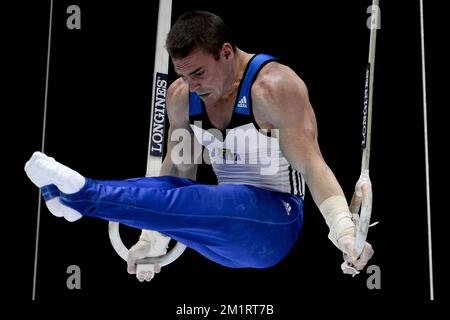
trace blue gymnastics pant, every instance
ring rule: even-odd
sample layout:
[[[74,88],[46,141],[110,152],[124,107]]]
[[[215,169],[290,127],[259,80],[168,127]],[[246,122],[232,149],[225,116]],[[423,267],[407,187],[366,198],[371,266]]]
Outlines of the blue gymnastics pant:
[[[269,267],[277,263],[287,255],[296,241],[301,230],[303,215],[302,211],[303,203],[302,198],[285,193],[275,192],[247,185],[224,184],[220,185],[205,185],[189,179],[167,176],[139,178],[123,180],[95,180],[86,178],[86,182],[81,190],[73,194],[62,193],[53,185],[42,187],[43,198],[47,200],[59,195],[62,203],[84,215],[121,223],[133,227],[158,231],[190,247],[209,259],[227,267],[240,268],[246,267],[259,268]]]

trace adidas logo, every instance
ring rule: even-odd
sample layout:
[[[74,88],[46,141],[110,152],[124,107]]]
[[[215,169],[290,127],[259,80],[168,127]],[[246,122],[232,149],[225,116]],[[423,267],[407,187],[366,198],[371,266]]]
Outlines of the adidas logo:
[[[238,105],[236,105],[240,108],[247,108],[247,103],[246,96],[244,96],[238,101]]]
[[[288,215],[290,215],[291,208],[290,204],[282,200],[282,202],[285,208]]]

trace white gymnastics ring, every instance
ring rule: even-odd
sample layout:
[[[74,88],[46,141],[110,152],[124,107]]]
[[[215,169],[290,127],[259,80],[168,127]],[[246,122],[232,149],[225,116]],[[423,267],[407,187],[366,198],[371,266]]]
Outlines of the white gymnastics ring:
[[[372,203],[373,199],[371,182],[369,176],[369,171],[365,170],[361,175],[356,185],[355,190],[351,203],[349,207],[353,217],[353,221],[355,222],[356,230],[355,238],[356,237],[355,245],[354,249],[358,257],[360,256],[362,252],[365,245],[366,240],[370,223],[372,208]]]
[[[186,248],[184,244],[179,242],[166,254],[159,257],[148,257],[137,261],[137,265],[144,264],[157,264],[162,267],[167,265],[174,261],[183,253]],[[127,261],[128,251],[127,247],[122,242],[119,231],[119,223],[115,222],[109,222],[108,228],[109,236],[112,245],[115,250],[120,257],[126,261]]]

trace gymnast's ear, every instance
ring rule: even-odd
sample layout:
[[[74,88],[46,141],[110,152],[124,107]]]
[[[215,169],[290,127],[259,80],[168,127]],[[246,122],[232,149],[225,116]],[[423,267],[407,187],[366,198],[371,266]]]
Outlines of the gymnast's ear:
[[[220,54],[225,60],[229,60],[233,58],[234,53],[232,45],[229,43],[227,42],[222,45],[222,46]]]

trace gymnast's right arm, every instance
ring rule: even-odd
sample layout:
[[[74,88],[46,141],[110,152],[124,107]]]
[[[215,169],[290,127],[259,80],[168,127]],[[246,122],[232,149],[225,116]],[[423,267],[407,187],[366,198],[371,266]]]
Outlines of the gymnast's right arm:
[[[194,147],[194,144],[198,144],[189,125],[189,89],[187,84],[180,78],[170,85],[167,93],[166,106],[169,122],[168,139],[167,146],[167,152],[160,171],[160,176],[168,175],[173,176],[187,178],[195,180],[196,176],[198,159],[202,154],[195,154],[193,150],[202,150],[199,146]],[[183,157],[181,162],[181,156],[178,150],[183,150]],[[175,145],[177,150],[173,153]]]
[[[195,138],[189,125],[188,108],[189,94],[188,87],[182,79],[177,79],[168,89],[166,100],[166,108],[170,124],[168,132],[168,146],[165,158],[160,169],[160,176],[168,175],[172,176],[196,179],[197,166],[194,161],[194,156],[193,152],[189,152],[190,161],[180,162],[177,156],[177,150],[185,150],[186,152],[190,150],[201,150],[201,147],[194,149],[194,143],[198,143]],[[127,260],[127,269],[128,273],[133,274],[141,281],[149,281],[154,277],[154,273],[146,271],[137,272],[136,261],[148,257],[154,257],[166,254],[170,238],[156,231],[148,230],[143,229],[138,242],[129,249]],[[160,266],[156,264],[155,269],[156,274],[161,270]]]

